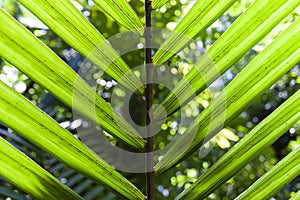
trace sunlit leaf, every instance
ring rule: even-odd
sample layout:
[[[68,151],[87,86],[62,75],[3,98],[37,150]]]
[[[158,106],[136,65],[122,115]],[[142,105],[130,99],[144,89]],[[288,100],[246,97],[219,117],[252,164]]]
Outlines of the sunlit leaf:
[[[228,9],[231,5],[235,3],[235,0],[210,0],[204,1],[198,0],[195,4],[182,20],[177,26],[173,32],[162,45],[154,56],[153,61],[156,64],[161,64],[165,62],[169,59],[175,54],[188,42],[198,33],[206,29],[210,25]],[[152,3],[156,6],[155,2]]]
[[[37,146],[50,153],[62,162],[92,179],[107,186],[117,193],[129,199],[145,199],[144,195],[132,184],[115,170],[108,164],[89,149],[69,132],[63,128],[55,121],[42,111],[40,110],[22,96],[6,85],[2,82],[0,82],[0,92],[2,95],[0,101],[0,121],[16,131],[22,136]],[[16,174],[15,177],[11,177],[11,179],[21,179]],[[11,172],[11,176],[15,173],[20,173],[16,170]],[[2,145],[0,149],[3,149]]]
[[[200,147],[204,139],[208,140],[211,138],[222,129],[223,125],[226,125],[252,103],[253,99],[264,92],[268,88],[285,73],[299,61],[300,45],[300,35],[298,34],[300,30],[300,19],[296,19],[288,29],[277,37],[276,40],[257,56],[243,69],[241,73],[236,76],[221,93],[216,98],[195,120],[188,128],[186,131],[167,152],[155,168],[158,174],[168,169],[173,166],[185,157],[193,152]],[[177,150],[181,148],[181,152]]]
[[[291,198],[289,199],[291,200],[299,200],[300,198],[300,190]]]
[[[213,45],[208,51],[207,54],[196,63],[194,68],[187,74],[181,82],[179,82],[167,98],[162,103],[160,109],[155,110],[153,114],[155,118],[161,118],[165,111],[169,115],[176,111],[180,106],[184,106],[194,95],[199,93],[226,71],[269,32],[285,17],[300,4],[300,0],[277,1],[267,0],[269,1],[261,0],[256,0],[246,12],[239,17],[236,21]]]
[[[24,154],[15,148],[7,142],[0,136],[0,176],[5,178],[13,184],[37,199],[82,199],[81,197],[63,184],[33,161]]]
[[[0,56],[15,66],[21,71],[30,77],[49,91],[68,106],[79,112],[90,119],[98,123],[113,135],[132,146],[136,148],[143,148],[144,144],[144,141],[130,124],[113,111],[111,107],[88,86],[76,73],[53,52],[33,35],[26,28],[22,26],[4,11],[1,8],[0,13],[0,44]]]
[[[277,192],[300,174],[300,146],[290,153],[272,168],[252,185],[249,188],[236,198],[240,200],[257,199],[269,199]]]
[[[299,90],[259,124],[249,133],[243,137],[241,141],[239,142],[222,157],[206,172],[190,187],[179,195],[177,199],[203,199],[211,193],[235,174],[239,172],[244,167],[264,149],[273,143],[300,119],[300,90]]]
[[[125,27],[130,30],[134,31],[140,34],[143,34],[143,25],[138,17],[126,0],[94,0],[94,1],[102,10],[104,12],[109,15],[114,19],[121,25]]]
[[[143,88],[141,83],[138,79],[129,69],[127,65],[115,51],[105,40],[105,39],[91,24],[77,9],[70,1],[62,0],[49,0],[45,1],[27,0],[19,0],[19,2],[39,18],[48,26],[60,37],[77,51],[103,70],[109,75],[120,83],[133,91],[136,91],[142,94],[143,92]]]
[[[164,4],[168,2],[168,0],[153,0],[151,6],[152,4],[152,8],[155,9],[162,7]]]

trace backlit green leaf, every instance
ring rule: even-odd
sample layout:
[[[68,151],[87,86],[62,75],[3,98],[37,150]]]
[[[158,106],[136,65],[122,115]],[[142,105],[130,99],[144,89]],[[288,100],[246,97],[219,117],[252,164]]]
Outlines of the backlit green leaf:
[[[300,189],[294,196],[289,199],[291,200],[299,200],[300,198]]]
[[[25,28],[16,21],[4,11],[1,8],[0,13],[0,56],[15,66],[21,71],[30,77],[49,91],[54,95],[62,102],[97,123],[116,137],[136,148],[143,148],[144,144],[144,140],[139,135],[133,127],[116,113],[112,109],[104,100],[100,97],[65,63],[53,52]]]
[[[37,199],[63,199],[67,200],[74,199],[82,199],[81,197],[63,184],[33,161],[24,154],[15,148],[7,142],[0,136],[0,176],[5,178],[13,184]]]
[[[269,146],[274,142],[300,119],[300,90],[299,90],[265,119],[246,135],[231,149],[223,156],[194,183],[186,190],[179,195],[177,199],[203,199],[243,168],[265,148]]]
[[[102,10],[104,12],[109,15],[114,19],[121,25],[125,27],[130,30],[134,31],[140,34],[143,34],[143,25],[138,17],[126,0],[94,0],[94,1]]]
[[[229,7],[235,3],[235,0],[208,0],[206,1],[198,0],[195,4],[182,20],[177,26],[173,32],[163,44],[154,56],[153,61],[156,64],[161,64],[165,62],[169,59],[175,54],[188,42],[198,33],[204,30],[226,11]],[[160,1],[156,2],[161,5]],[[153,1],[154,6],[157,4]]]
[[[236,198],[240,200],[257,199],[269,199],[277,192],[287,184],[299,175],[300,175],[300,146],[290,153],[272,168],[252,185],[249,188]]]
[[[239,17],[236,21],[213,45],[208,51],[207,54],[196,63],[194,68],[187,74],[181,82],[179,82],[167,98],[162,102],[161,106],[153,114],[155,118],[161,118],[165,111],[169,115],[176,111],[180,106],[184,106],[194,95],[199,93],[226,71],[257,43],[285,17],[300,4],[300,0],[277,1],[267,0],[257,0],[250,6],[246,12]]]
[[[134,91],[136,91],[142,94],[143,92],[143,88],[141,83],[138,79],[129,69],[127,65],[115,51],[105,40],[105,39],[89,22],[76,8],[70,1],[62,0],[44,0],[40,1],[32,0],[19,0],[19,2],[39,18],[60,37],[76,50],[96,65],[121,84]]]
[[[152,8],[155,9],[162,7],[168,0],[153,0],[152,3]]]
[[[300,19],[296,19],[288,29],[277,37],[276,40],[250,62],[228,85],[216,98],[195,120],[188,128],[185,133],[181,136],[169,150],[155,168],[158,173],[166,170],[173,166],[185,157],[193,152],[200,147],[204,139],[207,140],[211,138],[222,129],[223,125],[225,125],[243,111],[246,107],[250,105],[254,98],[261,94],[285,73],[299,61],[300,45]],[[181,148],[181,152],[177,150]]]
[[[17,132],[32,143],[48,152],[65,164],[98,182],[107,186],[117,193],[129,199],[145,199],[144,195],[132,184],[115,170],[108,164],[89,149],[69,132],[63,128],[55,121],[46,114],[31,103],[22,96],[6,85],[2,82],[0,82],[0,91],[1,95],[0,102],[0,121]]]

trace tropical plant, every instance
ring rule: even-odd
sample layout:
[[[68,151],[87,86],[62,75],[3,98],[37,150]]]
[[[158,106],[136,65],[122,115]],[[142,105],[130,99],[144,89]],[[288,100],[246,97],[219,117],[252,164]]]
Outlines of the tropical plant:
[[[7,64],[15,67],[48,92],[43,97],[45,101],[35,102],[31,101],[1,81],[0,116],[1,125],[0,150],[0,176],[30,196],[37,199],[72,199],[115,198],[105,195],[105,188],[124,199],[153,199],[158,196],[155,192],[155,176],[165,175],[200,149],[198,158],[204,158],[210,150],[209,144],[218,138],[230,144],[229,138],[237,143],[219,158],[198,177],[184,183],[184,189],[175,199],[205,199],[246,166],[257,156],[293,127],[294,132],[299,131],[300,104],[299,77],[293,73],[295,82],[294,89],[280,106],[266,116],[241,139],[228,128],[246,109],[279,80],[300,62],[300,25],[299,10],[300,0],[255,0],[245,6],[243,13],[234,19],[232,24],[217,38],[204,55],[191,52],[184,54],[178,53],[196,40],[215,22],[240,3],[235,0],[198,0],[181,19],[172,32],[161,31],[159,36],[153,26],[159,20],[152,17],[164,12],[174,1],[160,0],[144,0],[144,10],[137,10],[131,1],[121,0],[93,0],[99,9],[122,26],[120,33],[128,29],[130,33],[143,37],[143,48],[138,49],[129,58],[119,54],[112,41],[93,25],[75,6],[84,1],[54,0],[17,0],[20,4],[41,20],[45,25],[67,44],[105,73],[106,79],[117,85],[124,86],[123,91],[130,91],[140,98],[135,99],[134,106],[142,106],[138,109],[134,109],[136,120],[147,128],[139,130],[124,116],[110,104],[105,101],[114,100],[104,95],[100,96],[95,89],[70,62],[66,62],[40,39],[12,16],[7,9],[0,9],[0,57]],[[74,126],[64,128],[60,122],[72,118],[65,115],[61,119],[58,111],[42,104],[51,98],[50,93],[65,106],[62,112],[80,113],[77,117],[87,120],[89,125],[94,127],[100,125],[109,145],[145,155],[145,164],[142,175],[117,172],[117,167],[109,164],[110,155],[104,158],[96,154],[94,149],[86,142],[75,137],[76,133]],[[300,175],[300,145],[296,144],[291,147],[291,152],[269,170],[247,189],[240,194],[236,199],[265,199],[271,197],[287,184]],[[260,46],[264,49],[255,53],[233,79],[228,81],[225,88],[215,93],[212,99],[207,88],[243,58],[256,46]],[[173,128],[173,133],[166,136],[165,131],[175,125],[165,120],[173,117],[179,122],[181,107],[190,106],[195,100],[201,103],[194,106],[191,112],[196,112],[195,117],[185,129]],[[174,69],[172,77],[175,81],[179,78],[175,74],[181,70],[183,77],[175,83],[175,87],[166,97],[160,84],[155,84],[154,79],[165,71],[168,64]],[[0,193],[19,199],[25,199],[24,195],[13,188],[9,189],[0,184]],[[113,88],[99,82],[103,89],[112,94]],[[162,130],[154,136],[154,125],[153,120]],[[145,175],[146,179],[143,186],[135,184],[141,182],[136,180]],[[163,149],[169,141],[171,146],[156,154],[155,150]],[[141,64],[145,67],[137,70],[131,66]],[[193,5],[180,0],[177,4]],[[193,65],[188,63],[189,59],[197,62]],[[292,199],[299,199],[298,191]],[[91,71],[92,76],[97,75],[96,71]],[[140,12],[145,14],[141,21]],[[70,177],[68,181],[63,181],[66,177]],[[74,113],[73,126],[76,121]],[[142,1],[136,1],[137,6]],[[279,26],[283,29],[278,31]]]

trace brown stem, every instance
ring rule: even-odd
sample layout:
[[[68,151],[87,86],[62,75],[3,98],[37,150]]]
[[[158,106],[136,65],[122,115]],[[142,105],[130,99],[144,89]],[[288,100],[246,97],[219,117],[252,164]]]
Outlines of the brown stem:
[[[151,121],[152,93],[152,82],[151,80],[152,64],[153,66],[151,52],[152,51],[151,46],[151,0],[145,0],[145,16],[146,26],[144,35],[145,39],[145,52],[146,66],[145,64],[146,70],[146,92],[145,90],[146,96],[146,118],[147,132],[146,137],[147,135],[145,151],[146,149],[146,190],[147,200],[154,200],[154,171],[153,173],[154,160],[153,155],[154,157],[153,146],[153,129]]]

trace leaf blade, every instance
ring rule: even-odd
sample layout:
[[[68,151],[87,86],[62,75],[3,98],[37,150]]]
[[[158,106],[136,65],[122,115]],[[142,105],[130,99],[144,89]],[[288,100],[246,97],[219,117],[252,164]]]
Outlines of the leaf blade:
[[[12,89],[7,86],[1,81],[0,84],[0,92],[5,95],[0,98],[0,121],[16,131],[25,138],[34,144],[50,153],[62,162],[74,169],[100,183],[108,186],[112,190],[121,195],[129,199],[133,197],[137,199],[145,199],[144,195],[132,184],[120,174],[77,139],[69,132],[64,129],[55,121],[42,111],[35,106],[21,95],[17,93]],[[14,114],[6,114],[10,112]],[[18,120],[18,124],[14,122]]]
[[[295,34],[300,31],[300,19],[297,19],[286,31],[276,38],[276,40],[261,53],[257,56],[231,81],[220,95],[198,116],[185,132],[155,167],[155,172],[160,173],[170,168],[180,161],[186,155],[190,154],[199,147],[204,139],[209,139],[221,130],[222,126],[227,124],[232,119],[245,109],[255,97],[259,95],[269,87],[281,76],[299,61],[300,45],[300,35]],[[184,148],[187,150],[184,152],[177,150]]]
[[[142,84],[134,74],[132,73],[127,65],[110,45],[105,40],[105,39],[85,18],[70,1],[54,0],[43,1],[25,0],[20,0],[19,2],[39,18],[57,34],[61,38],[67,43],[92,62],[106,73],[126,87],[133,91],[138,91],[141,95],[143,92],[143,88]]]
[[[238,172],[244,167],[264,149],[269,146],[274,142],[300,119],[300,91],[298,91],[286,101],[246,135],[231,149],[223,156],[194,183],[177,197],[177,199],[194,199],[198,198],[203,199]]]
[[[74,109],[95,122],[100,124],[104,129],[109,130],[111,134],[133,147],[142,149],[145,142],[133,127],[115,112],[110,107],[104,100],[100,97],[68,66],[54,53],[31,33],[27,30],[9,15],[1,9],[0,12],[0,17],[1,21],[6,23],[0,23],[0,40],[1,44],[0,49],[0,56],[15,66],[21,71],[30,77],[49,91],[61,101],[69,107]]]
[[[114,19],[121,25],[125,27],[129,30],[136,32],[142,35],[143,33],[143,25],[135,12],[126,0],[104,0],[106,1],[100,0],[94,0],[94,1],[102,10],[104,12],[109,15]]]
[[[64,185],[60,182],[54,177],[29,158],[21,152],[15,148],[7,142],[0,136],[0,155],[1,153],[0,162],[0,175],[8,180],[15,185],[38,199],[48,198],[47,199],[59,198],[66,199],[82,199],[79,195]]]
[[[210,0],[208,1],[197,1],[191,9],[177,26],[172,33],[162,45],[156,53],[153,58],[153,62],[156,64],[161,64],[165,62],[169,59],[175,54],[186,44],[198,33],[206,29],[210,25],[228,9],[236,0],[222,0],[224,1],[216,0]]]
[[[161,107],[156,110],[155,109],[153,114],[155,118],[161,118],[163,114],[167,111],[167,115],[174,113],[180,106],[184,106],[192,98],[194,93],[198,94],[227,70],[236,62],[273,28],[294,9],[299,5],[300,1],[296,0],[270,2],[261,0],[256,0],[232,25],[213,45],[208,51],[207,54],[196,63],[194,68],[186,75],[182,81],[178,83],[171,94],[161,103]]]
[[[161,7],[169,1],[167,0],[153,0],[152,3],[152,7],[153,9],[157,9]]]
[[[290,200],[299,200],[300,198],[300,190],[298,190],[298,191],[295,195],[290,198]]]
[[[300,174],[300,146],[290,153],[285,157],[265,174],[253,184],[245,191],[236,198],[243,200],[248,199],[252,197],[255,199],[260,198],[267,199],[271,197],[275,193]]]

